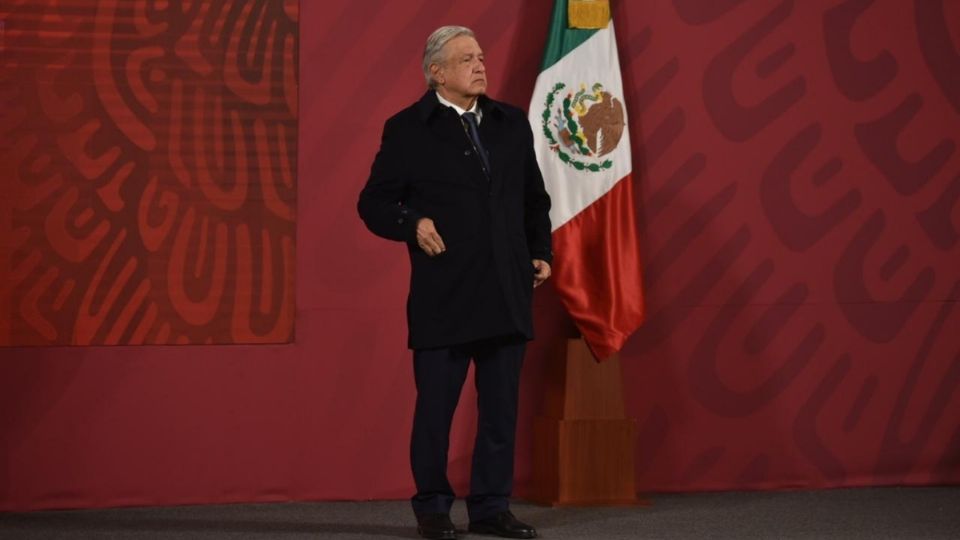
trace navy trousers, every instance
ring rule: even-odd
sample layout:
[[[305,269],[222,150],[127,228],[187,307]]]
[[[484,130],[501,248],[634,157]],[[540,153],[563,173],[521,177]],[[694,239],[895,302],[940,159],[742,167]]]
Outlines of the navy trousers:
[[[474,361],[478,416],[477,429],[472,461],[470,491],[466,501],[470,521],[480,520],[508,509],[508,501],[513,485],[514,450],[520,373],[525,349],[525,339],[517,338],[490,340],[447,348],[414,350],[413,358],[417,397],[411,441],[411,463],[417,491],[411,500],[415,514],[448,513],[456,496],[447,478],[449,437],[452,420],[471,359]]]

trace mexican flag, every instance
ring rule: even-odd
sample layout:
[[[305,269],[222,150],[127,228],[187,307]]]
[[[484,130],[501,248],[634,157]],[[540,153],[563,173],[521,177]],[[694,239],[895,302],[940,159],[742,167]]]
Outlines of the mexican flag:
[[[613,24],[606,1],[555,0],[544,57],[529,109],[537,159],[552,201],[551,214],[554,252],[553,275],[563,303],[597,360],[604,360],[620,350],[629,335],[639,327],[644,317],[641,265],[633,189],[630,136]],[[572,29],[568,23],[590,27]]]

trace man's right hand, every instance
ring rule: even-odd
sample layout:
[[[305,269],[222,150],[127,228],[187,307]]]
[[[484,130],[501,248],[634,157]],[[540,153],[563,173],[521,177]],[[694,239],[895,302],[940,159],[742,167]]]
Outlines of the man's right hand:
[[[430,218],[422,218],[418,220],[416,230],[416,239],[419,246],[427,255],[433,257],[445,251],[445,246],[442,239],[436,230],[434,223]]]

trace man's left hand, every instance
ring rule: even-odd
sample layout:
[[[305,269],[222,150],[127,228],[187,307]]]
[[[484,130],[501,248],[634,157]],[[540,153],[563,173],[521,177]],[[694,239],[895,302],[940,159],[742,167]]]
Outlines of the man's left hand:
[[[550,264],[543,260],[533,258],[532,263],[535,270],[533,287],[537,287],[551,276],[551,268]]]

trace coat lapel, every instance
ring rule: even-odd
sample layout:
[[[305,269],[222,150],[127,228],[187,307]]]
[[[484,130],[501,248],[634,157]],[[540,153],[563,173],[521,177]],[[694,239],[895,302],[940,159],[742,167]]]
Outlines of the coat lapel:
[[[437,99],[434,90],[428,90],[420,99],[417,106],[421,119],[438,140],[442,144],[460,149],[462,136],[459,132],[459,121],[454,118],[455,114],[447,107],[442,106]]]
[[[484,96],[481,103],[484,113],[479,129],[481,139],[487,149],[490,166],[490,173],[491,189],[495,192],[499,190],[503,178],[502,171],[506,154],[504,146],[504,118],[502,112],[496,104]]]
[[[481,140],[489,155],[490,169],[489,178],[485,177],[477,157],[473,156],[475,167],[470,168],[477,178],[491,183],[490,188],[495,192],[501,188],[504,159],[507,154],[504,141],[505,119],[504,112],[496,101],[490,99],[485,96],[480,96],[480,103],[483,113],[479,128]],[[437,99],[434,90],[428,90],[421,98],[417,105],[421,118],[438,140],[439,144],[446,146],[458,155],[472,148],[468,136],[463,129],[460,120],[450,108],[441,105]]]

